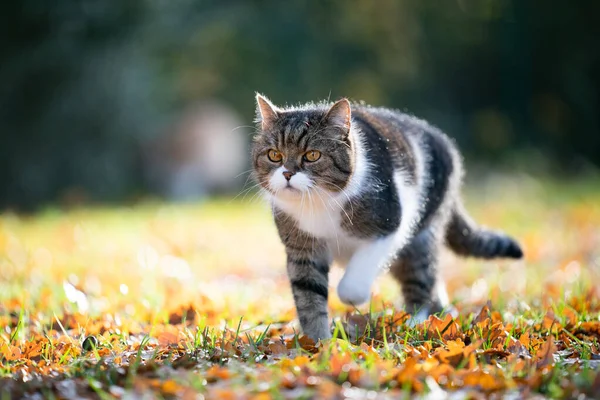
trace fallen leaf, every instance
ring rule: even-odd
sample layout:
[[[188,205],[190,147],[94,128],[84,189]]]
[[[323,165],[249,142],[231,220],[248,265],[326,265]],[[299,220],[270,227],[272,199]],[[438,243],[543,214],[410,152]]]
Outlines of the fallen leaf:
[[[279,355],[286,354],[288,353],[288,349],[285,344],[284,344],[279,341],[278,341],[270,343],[267,347],[272,355]]]
[[[539,368],[552,365],[554,364],[554,355],[558,349],[554,341],[554,337],[551,335],[549,335],[548,338],[537,351],[535,356],[536,358],[536,367]]]

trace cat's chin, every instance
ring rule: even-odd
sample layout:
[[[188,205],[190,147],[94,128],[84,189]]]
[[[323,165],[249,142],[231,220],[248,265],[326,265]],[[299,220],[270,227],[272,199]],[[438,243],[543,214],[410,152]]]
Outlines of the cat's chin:
[[[299,189],[289,186],[284,188],[277,191],[274,195],[274,197],[275,197],[282,200],[299,200],[303,197],[303,193],[304,192]]]

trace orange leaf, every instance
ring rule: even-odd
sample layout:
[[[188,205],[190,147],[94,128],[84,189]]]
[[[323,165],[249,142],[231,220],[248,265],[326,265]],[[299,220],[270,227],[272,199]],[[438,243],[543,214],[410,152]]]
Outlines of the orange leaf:
[[[210,388],[208,392],[208,398],[212,398],[222,400],[231,400],[238,399],[239,397],[235,392],[228,388],[222,388],[216,387],[218,388]]]
[[[270,350],[271,354],[276,355],[287,354],[288,350],[286,346],[283,343],[279,342],[273,342],[268,345],[268,349]]]
[[[22,354],[19,348],[15,346],[8,344],[4,343],[0,348],[0,353],[6,360],[11,361],[17,360],[21,358]]]
[[[168,380],[164,382],[163,382],[161,386],[161,390],[164,394],[171,395],[177,395],[181,390],[182,389],[180,385],[176,382],[172,380]]]
[[[436,349],[436,354],[441,362],[450,364],[456,366],[461,362],[464,357],[464,353],[465,345],[461,338],[456,340],[450,340],[446,342],[447,350],[440,348]]]
[[[272,397],[269,393],[263,392],[256,394],[250,398],[253,400],[271,400],[272,398]]]
[[[299,356],[292,358],[284,358],[281,360],[279,364],[282,369],[288,368],[301,367],[309,363],[310,359],[306,356],[302,355],[304,356]]]
[[[536,364],[537,368],[540,368],[554,364],[554,355],[558,349],[554,341],[554,337],[550,335],[548,338],[537,351],[536,356],[537,363]]]
[[[314,348],[316,344],[314,340],[309,337],[305,335],[298,337],[298,342],[301,346],[303,349],[307,350],[310,348]]]
[[[333,376],[337,376],[341,374],[341,372],[348,372],[353,362],[352,357],[349,353],[343,352],[333,351],[330,358],[329,364],[330,368],[329,369]]]
[[[522,342],[511,337],[509,343],[507,347],[507,351],[518,356],[523,357],[529,358],[530,356],[528,349],[524,346]],[[523,338],[525,335],[520,336]]]
[[[519,341],[523,346],[524,348],[528,350],[529,349],[531,344],[529,332],[527,330],[525,333],[520,336]]]
[[[225,380],[229,379],[231,375],[229,370],[226,368],[215,365],[211,367],[206,371],[206,380],[209,382],[215,382],[219,380]]]
[[[162,346],[167,346],[171,344],[177,344],[178,342],[178,335],[175,334],[170,332],[164,331],[159,334],[157,339],[158,339],[159,344]]]
[[[505,388],[505,382],[503,378],[496,376],[481,370],[476,371],[471,371],[467,373],[464,373],[463,380],[465,386],[472,386],[479,387],[485,391],[496,391]]]
[[[580,329],[583,333],[600,335],[600,322],[598,321],[591,321],[587,322],[582,322],[578,330],[579,331]]]
[[[557,332],[558,330],[562,328],[561,324],[560,323],[556,318],[552,310],[550,309],[549,309],[543,319],[541,326],[542,329],[545,329],[553,333]]]
[[[419,367],[419,363],[418,359],[413,357],[408,357],[404,362],[401,370],[396,378],[397,382],[402,386],[408,384],[414,391],[419,392],[423,391],[424,387],[423,383],[416,379],[420,371]]]
[[[503,322],[502,321],[502,317],[499,311],[493,311],[491,314],[491,318],[493,323]]]
[[[29,342],[26,346],[26,348],[24,352],[26,358],[33,358],[39,356],[41,353],[42,347],[39,341],[37,342]]]
[[[485,321],[486,319],[491,318],[490,309],[491,304],[489,301],[481,310],[479,314],[473,319],[472,324],[473,326],[477,325],[477,324]]]
[[[288,349],[292,349],[296,347],[296,341],[297,339],[297,344],[303,349],[307,351],[313,353],[317,353],[316,344],[312,339],[307,336],[303,335],[294,340],[287,342],[287,347]]]
[[[562,311],[562,315],[566,318],[567,326],[573,326],[577,324],[579,320],[579,318],[575,310],[574,309],[566,305]]]
[[[450,314],[447,314],[443,320],[434,315],[431,315],[424,325],[427,330],[428,337],[440,337],[445,340],[452,340],[463,337],[463,335],[460,331],[460,327],[454,320]]]

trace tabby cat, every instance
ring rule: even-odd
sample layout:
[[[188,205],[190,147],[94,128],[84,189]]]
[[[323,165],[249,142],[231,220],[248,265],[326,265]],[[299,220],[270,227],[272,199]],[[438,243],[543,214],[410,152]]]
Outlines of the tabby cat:
[[[253,175],[271,202],[275,222],[287,255],[287,270],[301,326],[305,334],[316,340],[331,337],[328,315],[328,272],[333,261],[346,268],[337,288],[338,297],[346,304],[359,305],[369,300],[373,282],[382,271],[388,270],[400,284],[406,306],[415,322],[423,321],[429,314],[444,311],[449,305],[444,286],[437,276],[438,257],[441,246],[445,244],[457,254],[486,258],[502,257],[521,258],[522,252],[518,244],[506,235],[478,227],[464,211],[459,193],[463,172],[461,158],[453,142],[439,129],[416,117],[393,110],[351,103],[345,98],[332,104],[322,103],[286,108],[275,107],[265,96],[257,95],[257,132],[252,147]]]

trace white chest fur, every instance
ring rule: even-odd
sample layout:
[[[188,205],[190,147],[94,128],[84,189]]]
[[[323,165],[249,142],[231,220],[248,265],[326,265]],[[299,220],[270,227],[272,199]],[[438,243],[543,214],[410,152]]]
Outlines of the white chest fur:
[[[330,249],[332,255],[335,260],[341,263],[346,263],[357,247],[364,243],[364,241],[350,235],[347,231],[342,228],[342,223],[348,223],[349,216],[343,208],[345,203],[333,195],[324,192],[319,194],[313,193],[309,198],[306,194],[303,199],[286,200],[279,197],[271,199],[275,207],[280,209],[297,223],[298,228],[316,238],[326,240]]]
[[[332,238],[338,236],[341,230],[341,207],[330,200],[328,201],[322,198],[318,198],[315,192],[311,196],[305,195],[303,199],[295,199],[288,201],[278,198],[273,199],[274,205],[283,211],[295,220],[300,229],[318,238]]]

